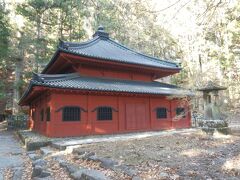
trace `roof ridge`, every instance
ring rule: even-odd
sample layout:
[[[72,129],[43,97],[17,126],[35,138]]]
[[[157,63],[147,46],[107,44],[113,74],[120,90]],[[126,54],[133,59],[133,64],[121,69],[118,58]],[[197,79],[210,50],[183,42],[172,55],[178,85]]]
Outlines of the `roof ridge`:
[[[175,66],[178,67],[177,64],[177,63],[166,60],[163,60],[159,58],[153,57],[155,56],[147,55],[142,53],[137,51],[138,50],[134,50],[114,40],[110,38],[109,39],[113,45],[114,44],[115,44],[124,48],[121,49],[126,49],[134,53],[150,58],[153,58],[148,60],[159,62],[160,61],[172,64],[173,64],[177,65]]]
[[[96,43],[100,41],[100,40],[104,40],[102,39],[101,39],[98,37],[97,37],[92,41],[87,43],[81,44],[77,45],[79,46],[69,47],[73,49],[79,48],[83,49],[84,48],[91,46],[91,45]]]
[[[63,45],[69,44],[67,45],[74,45],[69,47],[72,47],[70,48],[78,47],[82,45],[86,45],[90,44],[100,38],[97,36],[95,37],[93,37],[93,38],[86,41],[80,42],[73,42],[65,41],[61,40],[61,42],[64,44],[59,46],[63,48]]]

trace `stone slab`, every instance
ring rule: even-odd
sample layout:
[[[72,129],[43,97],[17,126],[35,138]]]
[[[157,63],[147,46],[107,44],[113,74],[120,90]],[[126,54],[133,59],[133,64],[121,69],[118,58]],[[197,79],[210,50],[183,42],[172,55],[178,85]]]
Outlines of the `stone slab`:
[[[32,153],[27,153],[28,157],[33,161],[34,161],[41,158],[41,156],[40,156],[36,153],[34,152],[30,152]]]
[[[111,142],[129,140],[134,139],[138,139],[156,136],[165,136],[173,134],[176,134],[189,133],[197,131],[197,129],[193,129],[189,128],[191,129],[183,129],[173,130],[159,131],[143,132],[133,133],[123,134],[107,135],[95,136],[91,136],[75,138],[65,138],[57,140],[52,141],[52,142],[51,146],[60,150],[64,150],[68,147],[72,147],[84,144],[98,143],[103,142]]]
[[[21,168],[16,168],[18,169],[14,169],[14,172],[12,180],[18,180],[22,178],[23,174],[23,169]]]
[[[113,167],[117,165],[120,163],[110,158],[100,158],[98,159],[101,163],[100,164],[101,167],[109,169],[108,168],[109,168],[112,169],[110,168],[115,168]]]
[[[123,172],[125,174],[126,174],[131,177],[135,176],[137,174],[137,170],[133,167],[132,167],[125,165],[121,164],[123,165],[115,166],[114,168],[115,170],[119,170]]]
[[[22,142],[25,146],[27,150],[27,151],[31,151],[41,149],[39,148],[44,147],[50,145],[52,139],[37,133],[29,130],[19,130],[21,131],[17,131],[17,135],[18,135]]]
[[[0,140],[1,144],[0,149],[0,156],[2,155],[9,154],[18,155],[16,154],[21,154],[25,151],[21,148],[21,144],[15,139],[13,134],[9,132],[3,133],[1,131],[0,136]]]
[[[41,147],[40,150],[41,154],[45,156],[53,153],[54,152],[55,152],[52,148],[48,147]]]
[[[65,168],[70,174],[72,174],[79,170],[81,170],[79,169],[83,167],[79,167],[75,165],[68,163],[67,162],[62,160],[62,161],[59,162],[61,167]]]
[[[34,161],[33,162],[32,164],[34,168],[34,166],[39,166],[43,167],[46,166],[47,162],[43,159],[38,159]]]
[[[23,150],[22,145],[17,139],[13,131],[0,130],[0,180],[3,180],[4,178],[4,171],[8,168],[12,169],[13,173],[13,180],[21,179],[22,177],[23,171],[22,169],[24,161],[24,148]]]
[[[4,174],[3,170],[0,169],[0,180],[4,180],[4,175],[3,172]]]
[[[96,170],[88,169],[82,169],[80,170],[79,170],[72,174],[71,175],[74,180],[83,180],[81,179],[90,180],[107,180],[108,178],[101,172]]]
[[[23,163],[23,159],[19,156],[0,156],[0,168],[4,168],[15,167],[21,166]]]
[[[39,148],[44,147],[49,145],[52,143],[49,141],[29,141],[27,142],[26,142],[25,146],[27,151],[31,151],[41,149]]]

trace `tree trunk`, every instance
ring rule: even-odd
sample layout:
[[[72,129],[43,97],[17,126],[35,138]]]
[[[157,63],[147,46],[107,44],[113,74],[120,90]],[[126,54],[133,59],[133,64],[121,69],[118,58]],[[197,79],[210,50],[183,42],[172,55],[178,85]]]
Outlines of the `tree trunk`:
[[[21,39],[18,46],[19,53],[15,59],[16,59],[15,68],[15,78],[13,92],[13,107],[12,111],[13,115],[15,115],[19,113],[20,107],[18,104],[18,102],[20,98],[20,89],[22,77],[23,66],[24,60],[24,55],[25,55],[23,46],[22,41]],[[22,33],[21,36],[23,36]]]
[[[40,53],[40,51],[41,47],[42,49],[40,40],[41,36],[41,15],[42,17],[41,11],[39,14],[38,12],[37,19],[37,39],[36,52],[36,56],[35,56],[36,58],[35,63],[36,71],[38,74],[39,69]]]
[[[14,91],[13,89],[13,114],[15,115],[19,113],[19,108],[20,108],[18,104],[18,102],[20,98],[20,84],[22,76],[23,59],[23,57],[18,57],[20,58],[16,59],[15,72]]]

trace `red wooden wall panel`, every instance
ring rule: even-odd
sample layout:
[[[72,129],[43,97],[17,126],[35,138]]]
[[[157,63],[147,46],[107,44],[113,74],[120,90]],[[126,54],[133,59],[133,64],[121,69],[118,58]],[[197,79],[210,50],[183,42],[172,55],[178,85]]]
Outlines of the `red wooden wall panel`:
[[[147,81],[152,81],[152,74],[146,74],[135,72],[129,71],[125,71],[113,70],[109,68],[110,69],[105,68],[93,67],[83,66],[79,66],[78,71],[81,75],[97,77],[102,77],[113,78],[129,80]]]
[[[51,137],[57,137],[76,136],[96,134],[108,134],[129,132],[138,131],[156,130],[178,128],[185,128],[190,127],[190,115],[188,105],[181,102],[181,100],[170,100],[165,97],[136,97],[116,96],[96,95],[70,94],[66,92],[57,92],[53,91],[51,95],[47,98],[43,98],[35,103],[36,115],[36,119],[33,125],[33,129],[41,133]],[[74,122],[66,122],[62,121],[62,111],[59,109],[65,106],[79,106],[88,112],[81,111],[81,120]],[[113,117],[112,121],[97,121],[97,112],[92,110],[100,106],[110,106],[117,110],[117,112],[113,111]],[[49,105],[51,109],[51,121],[47,123],[45,117],[43,123],[40,119],[40,112],[42,108],[46,109]],[[166,119],[157,119],[155,109],[158,107],[166,107],[168,110]],[[188,113],[186,113],[186,118],[175,120],[176,112],[176,107],[184,107]]]

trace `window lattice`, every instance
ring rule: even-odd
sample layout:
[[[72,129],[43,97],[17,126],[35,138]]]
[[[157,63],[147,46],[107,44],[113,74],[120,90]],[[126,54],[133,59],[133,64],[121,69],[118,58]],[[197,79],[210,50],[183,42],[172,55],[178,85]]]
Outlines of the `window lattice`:
[[[112,108],[110,107],[99,107],[97,110],[97,120],[112,120]]]
[[[63,121],[80,121],[81,111],[80,113],[80,108],[78,107],[64,107],[63,110]]]
[[[165,108],[157,108],[156,110],[156,114],[158,119],[162,119],[167,118],[167,109]]]
[[[178,116],[182,116],[184,119],[186,116],[185,109],[183,108],[177,108],[176,111],[176,115]]]

